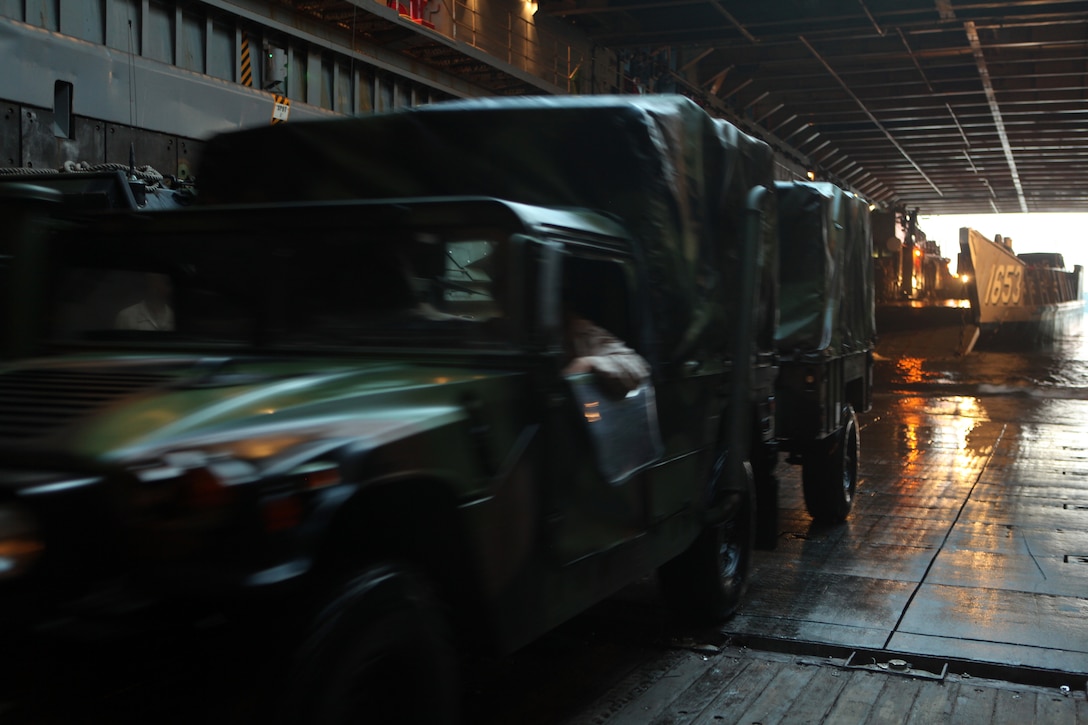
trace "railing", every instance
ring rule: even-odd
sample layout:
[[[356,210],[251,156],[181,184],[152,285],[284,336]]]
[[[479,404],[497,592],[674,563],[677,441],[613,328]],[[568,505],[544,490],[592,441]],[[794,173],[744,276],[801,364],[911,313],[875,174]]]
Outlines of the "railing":
[[[579,72],[584,68],[588,76],[588,62],[585,49],[577,49],[568,41],[538,28],[527,6],[525,13],[483,14],[476,9],[474,0],[447,0],[453,12],[452,34],[454,38],[571,93],[591,90],[579,79]]]
[[[569,93],[639,93],[647,91],[642,78],[626,76],[621,65],[612,69],[613,78],[599,77],[600,68],[593,68],[594,60],[589,41],[580,47],[560,35],[540,28],[533,16],[534,2],[517,2],[520,12],[495,12],[481,13],[477,8],[478,0],[443,0],[438,11],[430,10],[426,0],[375,0],[395,9],[404,17],[480,50],[508,65],[541,79]]]

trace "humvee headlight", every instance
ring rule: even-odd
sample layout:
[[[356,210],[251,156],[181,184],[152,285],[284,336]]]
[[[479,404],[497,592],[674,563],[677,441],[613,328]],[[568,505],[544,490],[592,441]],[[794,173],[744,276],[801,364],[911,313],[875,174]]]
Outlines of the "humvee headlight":
[[[235,499],[234,486],[255,480],[257,473],[256,468],[250,464],[224,455],[211,456],[200,451],[185,451],[166,454],[161,463],[138,470],[137,475],[145,485],[140,496],[150,501],[168,499],[179,505],[184,511],[216,511],[229,506]]]
[[[137,493],[137,504],[155,528],[188,529],[204,529],[225,524],[229,517],[241,512],[235,504],[256,501],[263,528],[270,533],[292,529],[302,521],[311,492],[341,484],[342,478],[338,462],[322,459],[306,459],[314,453],[309,450],[286,460],[277,461],[261,469],[255,464],[224,451],[187,450],[171,452],[134,471],[142,484]],[[239,488],[260,483],[257,495],[242,494]],[[244,451],[264,450],[257,443],[245,442]],[[275,452],[282,451],[283,446],[275,446]]]
[[[44,543],[40,540],[37,524],[32,514],[19,507],[12,505],[0,505],[0,580],[18,577],[27,571],[40,556],[44,549]]]

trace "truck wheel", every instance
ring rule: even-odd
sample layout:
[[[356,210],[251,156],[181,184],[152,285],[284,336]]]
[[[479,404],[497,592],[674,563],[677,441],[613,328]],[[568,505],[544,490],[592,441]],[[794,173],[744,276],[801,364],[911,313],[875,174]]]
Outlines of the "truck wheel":
[[[845,406],[842,415],[843,423],[839,430],[813,446],[804,457],[802,465],[802,478],[804,497],[808,512],[815,520],[831,523],[840,523],[846,520],[851,510],[857,486],[859,439],[856,415],[851,406]]]
[[[458,690],[456,656],[444,618],[429,588],[417,574],[396,565],[379,565],[365,569],[346,582],[315,619],[298,650],[286,688],[287,706],[275,715],[285,723],[302,722],[327,725],[367,722],[380,723],[453,723],[457,721]]]
[[[709,623],[723,619],[732,614],[739,605],[747,588],[751,568],[754,537],[754,499],[750,465],[745,463],[746,480],[745,491],[728,493],[723,521],[706,526],[688,549],[658,569],[658,580],[664,598],[677,613],[690,622],[700,624]]]

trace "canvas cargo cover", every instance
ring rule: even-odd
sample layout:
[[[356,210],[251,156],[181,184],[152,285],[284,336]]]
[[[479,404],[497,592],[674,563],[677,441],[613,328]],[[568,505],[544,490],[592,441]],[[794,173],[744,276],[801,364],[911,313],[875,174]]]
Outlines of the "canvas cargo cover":
[[[870,349],[874,341],[875,319],[869,212],[865,202],[829,183],[813,182],[778,182],[776,186],[778,193],[780,249],[780,317],[776,343],[782,353],[821,353],[834,355]]]
[[[541,206],[589,208],[617,216],[636,241],[634,253],[644,258],[655,316],[650,342],[658,359],[676,360],[698,348],[725,348],[736,255],[747,187],[754,183],[772,184],[771,151],[764,143],[723,127],[689,99],[677,95],[494,98],[456,101],[359,118],[285,124],[227,134],[207,143],[198,179],[202,203],[220,203],[420,197],[487,196]]]
[[[770,146],[745,134],[732,124],[722,119],[715,119],[719,139],[726,153],[718,212],[724,243],[721,255],[728,268],[724,276],[733,290],[741,287],[738,277],[742,273],[738,256],[741,244],[752,243],[757,246],[752,251],[758,258],[754,317],[755,343],[759,351],[771,352],[774,348],[774,336],[778,321],[778,222],[775,203],[774,154]],[[756,238],[745,240],[751,191],[762,186],[769,192],[760,204],[761,215]]]

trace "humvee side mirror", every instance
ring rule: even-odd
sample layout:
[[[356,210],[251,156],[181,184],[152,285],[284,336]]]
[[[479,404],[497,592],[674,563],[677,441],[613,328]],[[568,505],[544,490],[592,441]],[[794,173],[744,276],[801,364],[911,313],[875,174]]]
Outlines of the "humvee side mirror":
[[[513,319],[521,319],[527,326],[528,344],[549,351],[554,347],[558,351],[562,349],[561,339],[562,327],[562,264],[564,252],[560,244],[522,234],[513,234],[508,241],[512,263],[508,268],[507,284],[511,285],[509,313]]]

